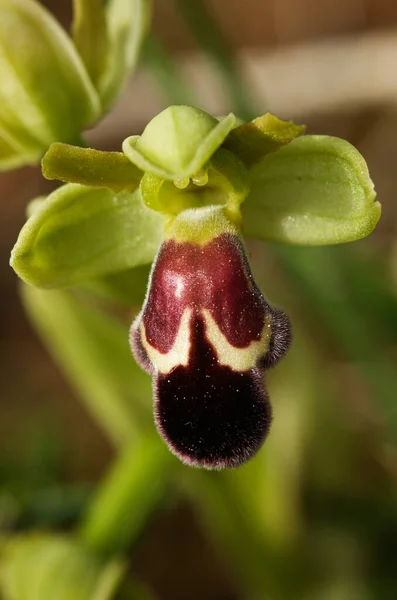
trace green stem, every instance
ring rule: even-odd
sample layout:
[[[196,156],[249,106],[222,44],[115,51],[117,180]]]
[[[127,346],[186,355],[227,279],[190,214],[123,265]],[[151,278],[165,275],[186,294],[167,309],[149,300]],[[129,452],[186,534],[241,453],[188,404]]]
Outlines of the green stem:
[[[105,477],[90,504],[87,512],[79,528],[80,537],[87,546],[96,552],[106,555],[112,555],[124,552],[136,540],[156,506],[160,505],[165,492],[169,471],[168,467],[172,459],[170,454],[153,428],[136,442],[129,444],[116,460],[113,466]]]

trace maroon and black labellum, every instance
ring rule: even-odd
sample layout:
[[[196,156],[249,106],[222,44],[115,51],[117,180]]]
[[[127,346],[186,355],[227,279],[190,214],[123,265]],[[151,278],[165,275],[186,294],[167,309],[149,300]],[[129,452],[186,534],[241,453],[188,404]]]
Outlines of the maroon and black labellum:
[[[131,328],[131,341],[136,360],[154,377],[155,417],[158,430],[173,452],[187,464],[209,468],[235,467],[250,459],[260,448],[269,430],[271,419],[271,409],[264,385],[264,370],[274,364],[285,354],[290,342],[290,325],[285,313],[268,305],[255,283],[239,237],[230,233],[223,233],[205,243],[179,242],[171,238],[163,243],[153,267],[147,296],[143,309]]]

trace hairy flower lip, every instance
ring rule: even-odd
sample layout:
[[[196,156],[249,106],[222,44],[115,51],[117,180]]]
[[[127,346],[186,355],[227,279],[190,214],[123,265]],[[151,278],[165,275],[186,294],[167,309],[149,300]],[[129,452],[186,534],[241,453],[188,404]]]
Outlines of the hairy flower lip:
[[[178,216],[170,228],[153,265],[146,299],[142,311],[131,327],[131,346],[137,361],[153,378],[155,421],[159,432],[174,454],[188,465],[212,469],[237,467],[251,458],[260,448],[269,431],[271,420],[271,408],[263,379],[264,370],[274,365],[286,353],[291,337],[289,320],[283,312],[269,305],[254,282],[237,227],[229,221],[220,206],[185,211]]]

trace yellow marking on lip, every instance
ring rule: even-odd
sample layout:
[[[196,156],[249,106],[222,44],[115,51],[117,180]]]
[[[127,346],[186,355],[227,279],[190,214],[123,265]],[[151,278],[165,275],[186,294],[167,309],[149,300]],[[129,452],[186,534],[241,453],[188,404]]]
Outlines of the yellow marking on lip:
[[[201,313],[204,318],[206,329],[206,337],[214,349],[219,364],[240,372],[247,371],[255,367],[259,359],[265,355],[268,349],[271,335],[271,315],[266,317],[260,340],[251,342],[247,348],[237,348],[230,344],[226,337],[221,331],[208,309],[201,309]],[[166,353],[162,353],[151,345],[146,336],[145,326],[143,320],[139,326],[141,341],[150,361],[159,373],[165,374],[169,373],[177,366],[188,366],[191,343],[191,326],[192,308],[186,308],[182,316],[177,335],[171,350]]]
[[[172,239],[179,243],[187,243],[203,245],[207,244],[213,239],[225,233],[231,234],[241,239],[241,233],[239,227],[232,221],[228,215],[227,209],[223,206],[203,206],[205,207],[187,209],[183,211],[171,221],[171,225],[165,230],[165,240]]]
[[[159,373],[166,374],[173,370],[176,366],[188,366],[191,341],[190,328],[190,324],[192,312],[192,308],[186,308],[182,316],[177,335],[173,345],[170,351],[166,353],[162,353],[152,346],[147,339],[144,323],[142,320],[139,326],[141,337],[141,342],[147,354],[150,361]]]
[[[265,355],[269,347],[269,343],[271,335],[271,315],[266,317],[264,326],[261,333],[261,338],[257,341],[252,341],[247,348],[237,348],[230,344],[227,339],[221,331],[211,314],[207,309],[202,309],[202,313],[204,317],[206,326],[206,337],[215,350],[219,365],[227,366],[236,371],[246,371],[255,367],[259,359]]]

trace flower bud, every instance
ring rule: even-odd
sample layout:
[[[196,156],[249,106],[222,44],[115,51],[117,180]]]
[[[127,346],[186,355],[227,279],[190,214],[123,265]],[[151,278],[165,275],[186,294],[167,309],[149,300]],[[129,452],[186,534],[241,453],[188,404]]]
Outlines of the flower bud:
[[[263,379],[265,368],[272,366],[285,354],[290,341],[290,326],[287,316],[267,303],[254,281],[237,228],[226,216],[222,206],[184,210],[175,218],[160,249],[152,270],[148,291],[143,310],[131,327],[131,343],[136,359],[154,377],[155,419],[159,432],[176,455],[187,464],[209,468],[235,467],[250,459],[259,449],[268,433],[271,420],[271,410]]]
[[[53,141],[75,141],[84,127],[94,121],[100,114],[100,101],[81,60],[70,38],[41,4],[32,0],[0,0],[0,169],[38,161]]]

